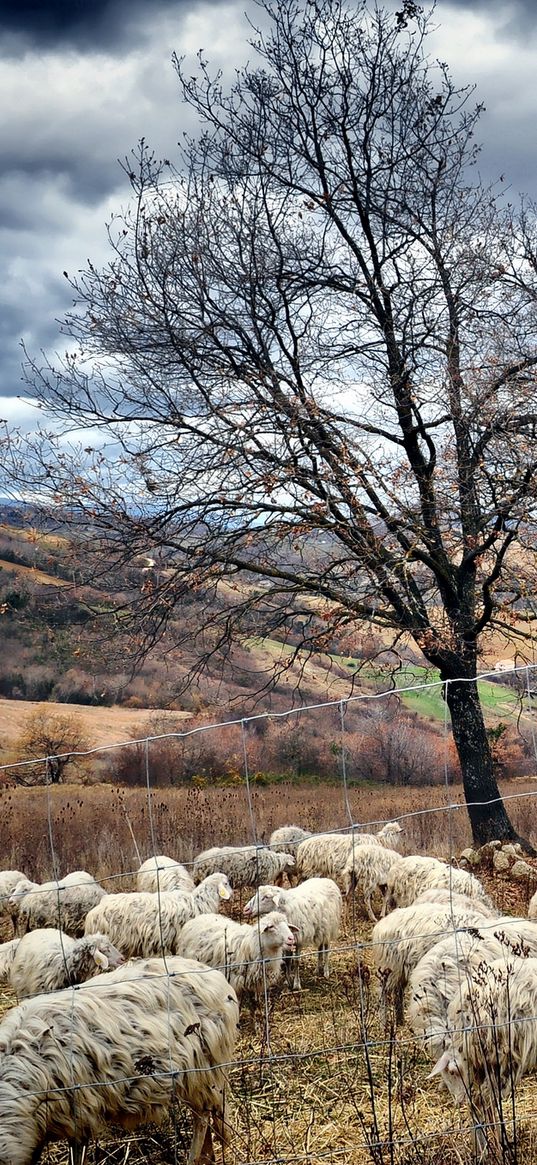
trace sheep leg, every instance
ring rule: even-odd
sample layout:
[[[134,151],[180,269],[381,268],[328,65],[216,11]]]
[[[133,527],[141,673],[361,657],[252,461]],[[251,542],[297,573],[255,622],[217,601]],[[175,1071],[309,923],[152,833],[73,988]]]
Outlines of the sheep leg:
[[[366,912],[370,920],[375,923],[378,921],[372,908],[371,896],[371,892],[367,892],[369,893],[364,894],[364,900]]]
[[[86,1141],[69,1141],[69,1165],[84,1165],[86,1157],[88,1142]]]
[[[200,1114],[196,1113],[194,1116],[194,1122],[193,1133],[188,1158],[188,1165],[198,1165],[198,1162],[205,1161],[214,1162],[214,1151],[209,1122],[209,1113]]]
[[[292,955],[284,955],[284,963],[287,980],[292,990],[301,990],[299,962],[299,950],[297,949],[296,953]]]
[[[318,975],[328,979],[329,977],[329,950],[328,946],[322,944],[318,949]]]

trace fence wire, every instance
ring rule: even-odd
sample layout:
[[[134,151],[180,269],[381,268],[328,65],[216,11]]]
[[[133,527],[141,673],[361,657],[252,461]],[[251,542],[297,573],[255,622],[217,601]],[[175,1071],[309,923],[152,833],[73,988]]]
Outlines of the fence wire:
[[[165,1034],[159,1058],[137,1055],[134,1073],[117,1066],[98,1070],[113,1047],[140,1049],[144,1030],[150,1046],[151,1008],[137,1012],[132,1001],[140,982],[139,963],[120,968],[118,993],[125,992],[125,1024],[107,1033],[107,985],[115,984],[115,971],[71,985],[63,995],[50,991],[48,1012],[41,996],[6,1014],[0,1029],[0,1163],[4,1165],[2,1130],[15,1120],[12,1098],[3,1092],[2,1078],[16,1058],[22,1031],[30,1031],[31,1068],[23,1083],[24,1104],[40,1113],[35,1126],[82,1144],[93,1131],[100,1145],[85,1160],[157,1165],[187,1160],[189,1145],[183,1110],[195,1115],[207,1075],[221,1068],[228,1076],[225,1124],[228,1142],[222,1153],[230,1165],[286,1165],[292,1162],[371,1162],[375,1165],[435,1165],[439,1162],[502,1161],[537,1164],[536,1107],[526,1075],[537,1065],[537,923],[502,916],[502,901],[524,907],[537,887],[537,863],[520,854],[527,867],[525,883],[484,870],[485,889],[496,901],[496,916],[465,915],[457,899],[456,871],[460,868],[455,826],[469,807],[453,799],[447,758],[450,733],[446,700],[444,718],[444,803],[356,820],[348,769],[347,714],[350,705],[446,688],[441,680],[202,725],[81,751],[0,765],[0,774],[42,763],[48,778],[52,762],[68,755],[89,758],[138,745],[143,749],[148,836],[145,843],[123,806],[135,860],[115,866],[112,852],[104,871],[96,837],[94,871],[108,890],[133,890],[142,855],[160,856],[160,824],[152,771],[151,745],[231,729],[238,733],[243,785],[234,791],[236,820],[232,838],[222,835],[215,789],[209,841],[225,846],[239,842],[254,847],[258,872],[266,845],[252,785],[247,726],[332,709],[337,727],[342,825],[307,832],[316,839],[347,838],[354,870],[362,846],[360,833],[377,831],[395,816],[406,838],[418,819],[431,839],[440,832],[447,873],[445,904],[430,904],[427,926],[418,910],[411,925],[404,906],[375,925],[364,917],[360,886],[346,894],[341,929],[330,941],[330,978],[316,975],[316,951],[301,951],[302,991],[292,991],[285,975],[277,976],[271,959],[243,955],[237,964],[227,948],[223,962],[227,976],[242,981],[249,971],[257,981],[256,991],[242,998],[238,1041],[233,1056],[215,1056],[201,1021],[178,1028],[176,983],[188,993],[212,973],[207,966],[192,969],[175,961],[175,950],[165,949],[163,910],[169,892],[162,889],[158,872],[154,897],[164,958],[151,967],[152,980],[167,984]],[[422,956],[448,937],[454,946],[451,992],[459,1011],[446,1000],[439,1030],[417,1033],[409,1021],[408,980]],[[139,1130],[134,1134],[105,1133],[93,1110],[110,1115],[110,1090],[120,1093],[136,1127],[160,1109],[170,1111],[165,1141]],[[59,919],[67,893],[59,877],[65,866],[55,813],[55,791],[46,779],[46,845]],[[80,1064],[90,1055],[81,1036],[80,1000],[95,1000],[91,1078],[86,1078]],[[537,664],[511,669],[522,677],[531,743],[537,763],[532,683]],[[170,855],[195,874],[195,856],[183,850],[180,826]],[[537,796],[536,790],[515,790],[501,796],[512,808]],[[60,938],[65,983],[71,983],[70,940]],[[224,912],[244,925],[242,889]],[[51,1021],[46,1035],[31,1038],[39,1008]],[[470,964],[464,953],[468,941],[483,942],[483,955]],[[60,1148],[45,1149],[52,1162],[83,1161]],[[441,1093],[429,1073],[446,1053],[441,1078],[449,1089]],[[397,1025],[395,996],[407,989],[404,1023]],[[271,790],[278,821],[285,815],[280,786]],[[56,1027],[62,1006],[62,1054],[66,1067],[62,1077]],[[0,951],[0,972],[9,983],[8,943]],[[439,1005],[442,964],[428,990]],[[486,952],[492,939],[506,951],[495,963]],[[17,1165],[37,1161],[35,1144],[17,1159]],[[261,917],[248,926],[262,950]],[[38,903],[42,888],[28,886],[25,897]],[[8,988],[0,997],[0,1006],[15,1002]],[[319,790],[304,787],[304,798],[315,800]],[[483,672],[477,680],[498,679],[498,672]],[[0,907],[8,908],[10,895],[5,892]],[[320,946],[313,927],[310,946]],[[73,879],[72,893],[86,885]],[[421,851],[432,857],[434,845]],[[375,909],[383,909],[379,892]]]

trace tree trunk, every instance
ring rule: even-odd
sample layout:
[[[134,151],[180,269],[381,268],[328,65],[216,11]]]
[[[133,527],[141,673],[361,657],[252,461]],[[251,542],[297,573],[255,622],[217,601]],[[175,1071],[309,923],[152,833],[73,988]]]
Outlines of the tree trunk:
[[[474,843],[480,846],[492,840],[519,842],[527,853],[535,853],[531,846],[516,833],[506,812],[493,770],[493,761],[478,693],[476,681],[459,682],[453,680],[446,682],[446,699],[451,717],[452,731],[461,767],[464,790]]]

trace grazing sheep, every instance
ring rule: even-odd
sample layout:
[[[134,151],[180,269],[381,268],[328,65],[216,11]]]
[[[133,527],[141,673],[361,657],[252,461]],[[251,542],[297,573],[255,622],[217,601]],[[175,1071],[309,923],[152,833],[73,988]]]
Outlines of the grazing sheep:
[[[507,917],[481,921],[480,926],[456,931],[436,944],[422,957],[410,976],[409,1022],[415,1035],[423,1038],[432,1056],[438,1057],[449,1044],[449,1030],[447,1018],[449,1004],[463,982],[482,963],[503,958],[506,962],[515,958],[537,957],[537,925],[522,918]]]
[[[177,958],[127,964],[82,986],[28,999],[8,1013],[0,1025],[0,1165],[34,1165],[47,1141],[68,1139],[73,1161],[83,1162],[88,1141],[101,1135],[109,1123],[131,1130],[150,1122],[162,1122],[172,1113],[176,1100],[184,1102],[193,1113],[194,1125],[188,1163],[196,1165],[202,1155],[212,1160],[211,1115],[217,1135],[223,1140],[226,1067],[233,1060],[237,1035],[238,1007],[236,996],[222,974],[189,960]]]
[[[308,838],[298,846],[296,872],[299,881],[312,877],[331,877],[343,886],[343,872],[353,852],[361,845],[387,847],[398,844],[403,828],[396,822],[388,822],[377,834],[361,833],[354,829],[351,833],[327,833],[315,835]]]
[[[505,1104],[522,1075],[537,1067],[537,958],[513,958],[507,961],[504,957],[490,962],[483,962],[460,986],[448,1008],[448,1022],[451,1040],[450,1047],[443,1052],[430,1075],[440,1075],[457,1103],[468,1102],[477,1125],[477,1138],[482,1150],[487,1135],[503,1150],[506,1140],[504,1120]]]
[[[139,868],[136,878],[136,889],[141,892],[149,892],[183,890],[190,892],[194,889],[194,882],[184,865],[164,855],[160,855],[147,859]]]
[[[244,908],[244,914],[250,917],[265,916],[273,911],[281,911],[295,932],[296,956],[291,961],[288,956],[286,963],[288,975],[293,989],[300,989],[299,958],[301,950],[305,945],[315,945],[318,949],[318,974],[329,978],[329,946],[338,936],[341,924],[342,895],[334,880],[322,878],[312,878],[293,888],[287,890],[271,885],[261,886]]]
[[[372,909],[372,897],[376,890],[380,890],[384,898],[389,870],[395,862],[399,861],[400,856],[396,851],[377,844],[372,845],[360,845],[350,852],[346,863],[341,872],[341,881],[344,892],[348,893],[352,890],[359,889],[363,897],[366,914],[374,922],[378,921]]]
[[[214,847],[199,854],[195,859],[193,866],[193,878],[196,883],[211,874],[218,871],[226,874],[233,889],[254,886],[268,882],[280,884],[284,875],[294,872],[295,860],[293,855],[285,852],[277,853],[266,847],[252,845],[243,847]]]
[[[434,888],[447,887],[457,893],[462,893],[469,897],[478,897],[491,904],[482,885],[476,877],[467,871],[458,869],[431,857],[418,855],[412,855],[407,857],[400,857],[399,862],[393,864],[388,874],[386,896],[386,910],[402,907],[410,906],[423,891]]]
[[[217,911],[221,902],[231,898],[232,890],[226,876],[220,872],[211,875],[190,893],[184,891],[164,892],[157,894],[143,892],[108,894],[86,917],[86,934],[104,933],[127,958],[174,954],[178,952],[178,941],[181,930],[185,923],[198,915]]]
[[[271,835],[268,843],[271,849],[277,852],[285,852],[291,854],[296,858],[296,854],[298,846],[302,841],[311,836],[310,832],[306,831],[298,826],[291,825],[281,827],[273,831]]]
[[[350,834],[326,833],[312,836],[300,843],[297,849],[296,864],[296,874],[299,882],[315,877],[329,877],[340,884],[343,871],[353,847],[353,839]]]
[[[114,969],[124,962],[123,955],[110,942],[106,936],[99,934],[74,939],[56,929],[48,928],[31,931],[19,940],[17,948],[8,970],[8,982],[19,999],[44,992],[58,990],[73,984],[88,980],[99,972]]]
[[[433,903],[424,903],[419,905],[415,903],[410,907],[396,909],[390,914],[376,923],[372,933],[372,943],[374,947],[374,958],[382,985],[382,999],[385,1006],[388,995],[393,999],[396,1023],[400,1024],[403,1020],[403,1001],[405,988],[410,974],[424,954],[443,938],[458,927],[478,926],[483,923],[483,916],[476,913],[471,906],[458,908],[450,904],[444,906]]]
[[[295,937],[283,913],[273,911],[259,919],[254,925],[242,924],[221,915],[204,915],[186,923],[178,940],[182,955],[198,960],[222,971],[235,990],[240,1001],[246,990],[259,997],[266,986],[271,986],[281,977],[283,956],[293,952],[295,947]]]
[[[90,874],[84,871],[74,871],[59,882],[46,883],[37,889],[31,889],[25,894],[19,904],[16,926],[17,935],[21,937],[29,931],[48,927],[60,929],[73,937],[81,937],[84,933],[85,916],[105,895],[105,891]]]

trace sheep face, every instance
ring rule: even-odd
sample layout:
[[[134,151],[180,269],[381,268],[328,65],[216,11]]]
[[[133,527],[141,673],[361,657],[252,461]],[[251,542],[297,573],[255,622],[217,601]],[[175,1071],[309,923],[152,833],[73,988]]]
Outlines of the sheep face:
[[[427,1078],[430,1079],[439,1075],[456,1103],[462,1103],[468,1096],[468,1084],[465,1077],[464,1066],[464,1060],[454,1049],[444,1051]]]
[[[261,946],[264,957],[269,958],[281,952],[285,955],[293,954],[296,944],[295,936],[284,915],[277,912],[273,912],[263,916],[259,924]]]
[[[91,935],[91,941],[90,950],[97,968],[101,971],[113,970],[124,963],[125,959],[123,955],[109,940],[105,935]]]
[[[248,917],[255,917],[264,915],[279,910],[283,899],[282,891],[277,887],[268,885],[261,886],[245,906],[243,910],[244,915]]]

